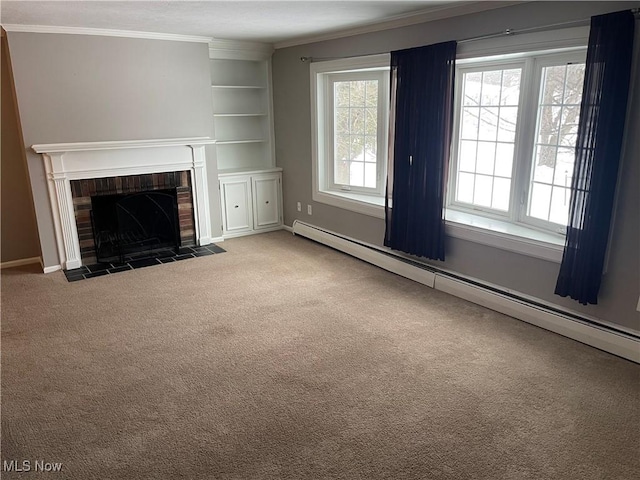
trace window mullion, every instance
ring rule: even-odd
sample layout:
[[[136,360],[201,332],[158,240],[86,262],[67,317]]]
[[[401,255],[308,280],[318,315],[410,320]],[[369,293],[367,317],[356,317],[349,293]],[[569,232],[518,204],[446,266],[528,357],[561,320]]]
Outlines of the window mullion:
[[[387,156],[385,154],[385,136],[388,137],[388,128],[385,129],[386,123],[384,120],[385,116],[388,117],[387,107],[388,103],[385,103],[385,94],[388,90],[385,83],[385,77],[384,73],[381,73],[378,82],[378,101],[376,131],[377,136],[376,149],[377,147],[376,163],[377,183],[376,183],[378,194],[384,195],[384,190],[383,186],[386,180],[383,175]]]
[[[449,181],[447,197],[447,206],[451,205],[457,200],[457,195],[459,171],[458,166],[459,162],[458,158],[460,150],[461,127],[462,117],[462,111],[464,92],[464,85],[462,81],[462,71],[457,67],[455,74],[454,118],[451,151],[449,175]]]
[[[334,94],[335,84],[333,80],[328,77],[326,84],[326,93],[325,97],[327,102],[325,113],[325,134],[326,150],[327,154],[325,160],[325,170],[327,173],[327,177],[325,180],[325,188],[330,188],[334,186],[335,182],[334,166],[335,150],[335,142],[336,138],[335,129],[335,101]]]
[[[519,113],[520,117],[518,121],[519,129],[516,136],[514,167],[514,194],[512,200],[512,207],[511,220],[515,222],[522,221],[526,215],[530,196],[529,185],[533,162],[533,152],[536,118],[536,97],[539,81],[537,67],[534,60],[530,58],[525,61],[522,75],[523,81],[521,85],[522,90],[520,103],[521,107]]]
[[[473,187],[472,194],[472,201],[475,201],[475,196],[476,188],[478,177],[477,171],[478,157],[479,145],[480,143],[479,136],[481,121],[483,104],[482,99],[484,80],[485,72],[482,72],[481,76],[480,87],[480,92],[479,96],[477,125],[476,140],[476,145],[474,163]]]

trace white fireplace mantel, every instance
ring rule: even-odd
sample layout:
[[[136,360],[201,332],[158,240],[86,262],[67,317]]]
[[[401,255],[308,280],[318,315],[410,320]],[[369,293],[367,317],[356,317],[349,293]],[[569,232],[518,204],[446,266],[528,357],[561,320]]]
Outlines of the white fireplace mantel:
[[[58,253],[61,267],[67,269],[77,268],[82,265],[70,181],[84,179],[190,170],[194,213],[196,241],[199,245],[211,244],[211,229],[206,164],[205,145],[216,143],[208,137],[178,138],[150,140],[94,142],[32,145],[32,150],[43,156],[53,216]]]

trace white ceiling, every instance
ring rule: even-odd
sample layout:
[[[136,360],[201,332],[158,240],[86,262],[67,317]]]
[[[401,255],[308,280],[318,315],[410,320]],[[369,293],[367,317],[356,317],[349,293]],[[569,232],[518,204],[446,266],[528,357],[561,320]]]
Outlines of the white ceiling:
[[[327,35],[343,30],[392,20],[399,21],[418,14],[427,15],[455,6],[465,6],[477,2],[419,0],[407,1],[354,1],[350,0],[336,1],[186,1],[182,0],[164,1],[16,1],[2,0],[0,4],[2,24],[35,25],[93,28],[203,36],[222,39],[245,40],[272,43],[297,43],[293,40]]]

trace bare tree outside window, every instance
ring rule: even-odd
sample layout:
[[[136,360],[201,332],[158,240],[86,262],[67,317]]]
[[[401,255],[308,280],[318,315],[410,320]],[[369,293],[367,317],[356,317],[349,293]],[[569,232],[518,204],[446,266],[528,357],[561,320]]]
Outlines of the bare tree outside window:
[[[530,191],[530,199],[528,212],[532,217],[562,225],[567,225],[570,194],[570,188],[575,159],[575,147],[576,143],[585,66],[584,62],[544,67],[541,73],[541,90],[538,106],[534,161]]]
[[[463,74],[462,87],[463,93],[460,144],[458,154],[458,173],[456,195],[457,201],[498,210],[505,211],[509,208],[516,128],[520,94],[521,68],[511,68],[467,73]]]
[[[334,139],[334,182],[339,185],[376,188],[377,178],[377,162],[378,80],[358,80],[356,81],[338,81],[334,83]]]
[[[585,64],[580,64],[548,67],[543,70],[543,86],[539,114],[539,130],[538,143],[542,145],[552,145],[575,146],[578,125]],[[552,150],[546,150],[537,158],[537,164],[551,167],[555,167],[555,157]]]

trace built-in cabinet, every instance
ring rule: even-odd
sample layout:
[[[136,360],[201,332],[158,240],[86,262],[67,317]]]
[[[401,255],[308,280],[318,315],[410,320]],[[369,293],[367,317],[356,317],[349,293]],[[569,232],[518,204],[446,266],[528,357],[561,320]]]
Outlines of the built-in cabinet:
[[[273,137],[271,71],[271,48],[265,45],[216,40],[210,46],[210,67],[215,136],[215,145],[223,223],[223,237],[232,237],[282,228],[281,169],[275,168]]]
[[[243,233],[253,230],[253,224],[251,204],[251,182],[250,177],[243,176],[239,177],[220,178],[220,189],[223,218],[223,234],[226,236]]]
[[[282,205],[281,172],[278,168],[270,172],[256,171],[240,175],[226,174],[221,174],[219,182],[223,217],[223,234],[226,238],[280,229],[282,225]]]

